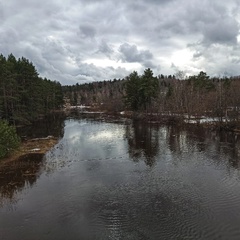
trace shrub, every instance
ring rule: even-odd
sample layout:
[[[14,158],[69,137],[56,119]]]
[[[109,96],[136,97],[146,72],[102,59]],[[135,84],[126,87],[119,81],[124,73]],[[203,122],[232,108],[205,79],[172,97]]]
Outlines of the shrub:
[[[20,140],[16,132],[16,131],[15,127],[11,126],[6,122],[8,121],[0,120],[0,158],[2,158],[4,157],[11,152],[19,147],[20,143]]]

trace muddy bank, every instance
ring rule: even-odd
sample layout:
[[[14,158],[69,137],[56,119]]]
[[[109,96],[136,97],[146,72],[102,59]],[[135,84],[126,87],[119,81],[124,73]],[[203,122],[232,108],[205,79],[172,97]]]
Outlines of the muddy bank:
[[[82,106],[73,106],[70,108],[65,110],[64,112],[67,117],[71,116],[85,118],[91,118],[97,120],[104,121],[117,122],[121,122],[128,123],[132,121],[138,121],[146,123],[154,124],[159,125],[175,125],[179,126],[194,125],[200,125],[206,128],[213,130],[221,130],[233,132],[240,135],[240,122],[227,120],[220,121],[218,117],[198,116],[189,116],[186,114],[181,113],[161,112],[137,112],[126,110],[120,111],[110,111],[102,107]]]
[[[35,157],[39,159],[39,156],[44,156],[44,154],[57,144],[58,140],[59,139],[51,136],[49,136],[45,138],[36,138],[28,140],[23,141],[19,149],[7,157],[4,158],[0,160],[0,168],[5,165],[13,161],[20,160],[18,159],[22,160],[25,158],[29,158],[31,155],[31,158],[35,156]]]

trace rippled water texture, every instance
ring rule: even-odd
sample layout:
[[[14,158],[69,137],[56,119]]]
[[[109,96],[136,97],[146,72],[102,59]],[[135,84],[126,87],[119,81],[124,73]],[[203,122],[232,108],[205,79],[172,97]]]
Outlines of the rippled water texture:
[[[240,239],[240,147],[238,136],[223,133],[219,134],[194,127],[189,129],[181,130],[176,127],[154,127],[138,123],[128,124],[110,123],[86,120],[78,120],[70,119],[65,121],[64,135],[55,148],[46,154],[42,161],[20,160],[21,169],[16,165],[15,169],[1,170],[0,175],[0,239],[4,240],[27,239],[31,240],[40,239],[104,239],[224,239]]]

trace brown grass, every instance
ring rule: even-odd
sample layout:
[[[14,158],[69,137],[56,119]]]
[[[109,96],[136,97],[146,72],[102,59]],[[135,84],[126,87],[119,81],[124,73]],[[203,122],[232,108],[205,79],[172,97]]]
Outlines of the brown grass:
[[[31,153],[34,154],[34,153],[39,154],[44,154],[57,144],[58,140],[57,138],[52,137],[48,137],[46,138],[42,138],[32,139],[25,141],[22,142],[20,148],[7,157],[0,159],[0,166],[10,162],[13,161],[15,161],[27,154]]]

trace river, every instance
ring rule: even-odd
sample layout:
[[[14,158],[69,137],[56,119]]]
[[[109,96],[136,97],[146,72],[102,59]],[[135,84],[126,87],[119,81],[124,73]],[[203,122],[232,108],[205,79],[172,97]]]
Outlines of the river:
[[[60,129],[53,132],[59,136],[59,143],[41,159],[24,159],[7,167],[0,172],[0,240],[7,240],[22,239],[26,240],[71,239],[95,240],[140,239],[222,239],[227,240],[240,239],[240,145],[239,136],[230,133],[210,131],[202,127],[191,126],[183,128],[176,126],[156,126],[135,122],[124,121],[120,122],[108,122],[100,120],[75,117],[66,119],[58,124]]]

